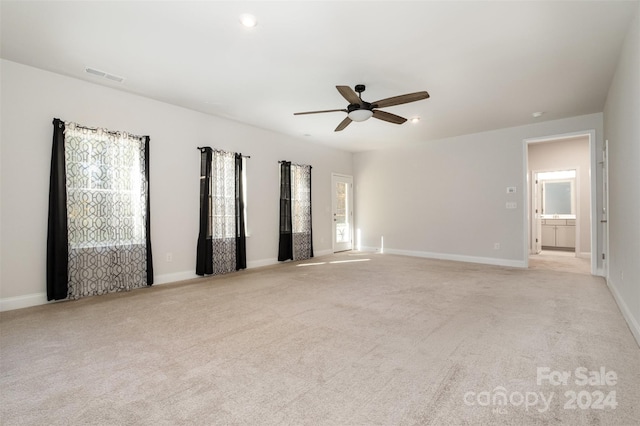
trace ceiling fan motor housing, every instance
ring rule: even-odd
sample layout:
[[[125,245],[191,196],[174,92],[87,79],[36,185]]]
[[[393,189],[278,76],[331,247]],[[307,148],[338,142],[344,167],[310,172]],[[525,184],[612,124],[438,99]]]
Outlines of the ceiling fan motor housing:
[[[347,110],[349,112],[350,112],[361,109],[371,110],[372,108],[371,104],[363,101],[362,104],[363,105],[357,104],[352,104],[348,105]]]

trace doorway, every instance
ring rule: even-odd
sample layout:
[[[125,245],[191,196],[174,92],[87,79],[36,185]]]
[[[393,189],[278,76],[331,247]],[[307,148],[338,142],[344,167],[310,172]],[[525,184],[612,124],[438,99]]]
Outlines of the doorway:
[[[525,212],[526,233],[525,238],[525,253],[534,257],[543,252],[553,255],[556,249],[571,251],[565,254],[588,261],[592,275],[598,274],[598,254],[602,251],[598,244],[599,220],[596,202],[597,181],[596,176],[601,171],[596,169],[595,131],[589,130],[581,132],[524,140],[524,160],[528,207]],[[560,204],[558,211],[544,211],[545,199],[545,189],[548,195],[555,193],[569,194]],[[559,176],[550,176],[546,184],[541,184],[540,172],[567,172],[573,170],[575,177]],[[526,266],[529,267],[529,256],[526,256]],[[553,203],[553,199],[546,202]]]
[[[333,232],[332,241],[333,252],[347,251],[353,249],[353,177],[348,175],[332,174],[332,216],[333,224],[332,228]]]
[[[576,181],[577,170],[532,171],[533,202],[532,219],[532,254],[539,254],[543,250],[574,252],[576,257],[580,257],[580,225],[577,214],[579,204]]]

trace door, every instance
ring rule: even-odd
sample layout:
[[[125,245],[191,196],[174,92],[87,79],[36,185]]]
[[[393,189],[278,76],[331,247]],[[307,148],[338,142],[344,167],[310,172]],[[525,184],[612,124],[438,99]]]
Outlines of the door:
[[[332,189],[333,195],[332,199],[333,241],[333,252],[345,251],[353,249],[353,179],[351,176],[332,174]]]

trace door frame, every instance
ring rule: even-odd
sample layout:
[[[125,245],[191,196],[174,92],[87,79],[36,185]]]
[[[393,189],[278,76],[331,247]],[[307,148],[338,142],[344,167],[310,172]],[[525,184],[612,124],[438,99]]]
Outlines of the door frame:
[[[353,191],[354,186],[353,183],[353,176],[339,173],[331,173],[331,221],[331,231],[332,249],[333,253],[343,251],[354,250],[354,213],[353,198],[354,200]],[[335,213],[337,203],[335,189],[336,180],[345,181],[349,184],[348,198],[349,212],[348,218],[349,228],[349,248],[336,247],[336,230],[335,221],[333,217]]]
[[[529,253],[539,254],[542,250],[542,222],[540,210],[542,209],[542,199],[543,195],[539,183],[537,176],[538,171],[532,171],[531,174],[532,178],[531,182],[532,186],[532,198],[533,202],[531,216],[531,222],[532,226],[531,235],[532,249]],[[535,244],[532,242],[535,234]]]
[[[597,187],[598,183],[597,178],[598,172],[597,165],[596,146],[597,142],[596,137],[596,130],[587,130],[534,138],[523,139],[523,187],[526,188],[525,200],[524,201],[526,206],[523,210],[524,248],[523,246],[524,260],[524,267],[529,268],[529,256],[531,245],[531,203],[531,198],[532,194],[530,182],[531,175],[528,165],[528,150],[529,144],[547,142],[579,136],[587,136],[589,141],[590,159],[590,207],[589,211],[591,252],[590,254],[591,262],[591,275],[602,275],[602,271],[598,269],[597,259],[600,252],[598,245],[598,230],[600,222],[597,210]]]
[[[603,238],[602,244],[603,242],[602,266],[603,276],[608,279],[609,275],[609,264],[610,260],[609,255],[609,227],[608,223],[609,209],[609,164],[608,139],[603,142],[601,166],[602,164],[603,176],[602,188],[603,194],[603,207],[599,216],[599,222],[602,226]]]

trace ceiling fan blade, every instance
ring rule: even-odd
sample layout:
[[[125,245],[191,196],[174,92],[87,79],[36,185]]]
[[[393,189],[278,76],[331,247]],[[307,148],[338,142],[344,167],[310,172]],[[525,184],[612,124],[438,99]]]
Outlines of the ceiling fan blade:
[[[387,98],[380,100],[371,103],[372,107],[376,108],[380,108],[397,105],[403,104],[420,100],[429,98],[431,96],[425,91],[420,91],[422,92],[417,92],[398,96]]]
[[[352,121],[348,116],[336,127],[335,132],[341,131],[349,125]]]
[[[358,104],[360,105],[362,103],[359,97],[356,93],[351,87],[347,86],[336,86],[337,89],[344,98],[351,104]]]
[[[319,113],[336,112],[343,112],[347,113],[348,111],[345,109],[333,109],[331,110],[321,110],[317,111],[299,112],[293,114],[296,115],[315,114]]]
[[[378,119],[396,124],[402,124],[407,121],[407,119],[400,116],[383,111],[378,110],[374,110],[373,113],[373,117]]]

